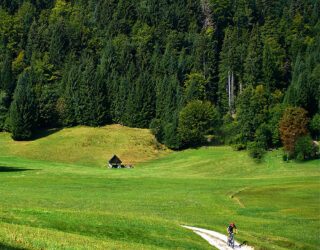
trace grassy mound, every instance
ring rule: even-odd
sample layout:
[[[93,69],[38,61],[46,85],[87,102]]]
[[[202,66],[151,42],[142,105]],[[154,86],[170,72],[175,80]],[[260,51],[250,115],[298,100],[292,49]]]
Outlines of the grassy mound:
[[[105,166],[107,161],[116,153],[124,163],[129,164],[146,161],[166,154],[169,151],[157,142],[148,129],[140,129],[130,128],[118,125],[104,126],[106,127],[96,128],[84,127],[68,128],[61,130],[53,130],[45,131],[37,135],[38,139],[26,142],[16,142],[12,140],[9,134],[0,133],[0,155],[8,154],[31,159],[36,159],[56,162],[75,163],[84,165]]]
[[[269,152],[262,164],[257,164],[244,152],[235,152],[228,147],[210,147],[171,153],[156,159],[150,159],[168,152],[156,149],[145,140],[136,159],[132,156],[131,161],[149,160],[138,164],[135,169],[114,170],[91,166],[99,166],[99,157],[105,158],[106,146],[99,151],[99,136],[88,146],[83,146],[81,142],[87,141],[88,136],[88,128],[74,128],[60,131],[36,141],[17,143],[10,140],[7,134],[0,134],[1,142],[8,141],[0,150],[0,248],[13,249],[210,249],[207,243],[189,230],[183,229],[180,225],[191,225],[206,228],[225,233],[227,224],[234,220],[239,228],[238,241],[247,241],[257,249],[318,249],[319,242],[320,176],[319,160],[300,163],[292,162],[288,163],[282,162],[282,155],[280,151]],[[124,136],[123,145],[117,147],[120,152],[133,152],[132,146],[124,144],[129,133],[114,136],[111,132],[103,138],[118,138]],[[118,126],[108,126],[89,133],[102,136],[104,130],[119,131],[132,131]],[[154,140],[147,130],[134,130],[140,137],[144,132],[150,143]],[[83,154],[87,154],[87,161],[83,160]],[[72,156],[65,152],[69,148],[73,149],[68,151]],[[94,157],[85,150],[89,149]],[[108,150],[114,151],[111,145]],[[125,159],[125,155],[118,154]],[[79,136],[66,136],[75,134]]]

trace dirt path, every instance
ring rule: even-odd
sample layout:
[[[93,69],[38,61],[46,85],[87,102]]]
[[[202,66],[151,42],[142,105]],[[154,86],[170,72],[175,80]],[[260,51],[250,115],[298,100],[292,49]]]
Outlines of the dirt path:
[[[187,226],[182,226],[185,228],[192,230],[192,231],[200,236],[207,241],[208,241],[209,244],[215,247],[220,250],[232,250],[232,248],[227,246],[227,236],[224,235],[210,230],[199,228]],[[234,249],[248,250],[252,250],[255,248],[245,245],[240,246],[240,243],[235,241],[235,247]]]

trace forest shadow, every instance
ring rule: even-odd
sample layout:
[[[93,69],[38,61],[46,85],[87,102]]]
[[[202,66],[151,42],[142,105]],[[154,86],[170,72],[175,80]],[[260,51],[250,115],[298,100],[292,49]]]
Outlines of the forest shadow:
[[[4,243],[0,243],[0,250],[28,250],[27,248],[15,247],[3,244]]]
[[[55,128],[51,129],[41,130],[35,132],[31,139],[31,141],[37,140],[43,138],[47,137],[62,130],[62,128]]]
[[[3,172],[18,172],[31,171],[35,169],[20,168],[14,167],[0,166],[0,173]],[[1,246],[0,244],[0,248],[1,250]]]

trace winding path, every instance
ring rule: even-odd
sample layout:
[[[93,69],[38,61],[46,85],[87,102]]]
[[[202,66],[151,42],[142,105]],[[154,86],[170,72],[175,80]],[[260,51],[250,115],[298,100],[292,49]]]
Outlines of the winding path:
[[[195,233],[202,237],[204,239],[211,245],[215,247],[220,250],[232,250],[232,248],[227,246],[227,236],[224,235],[217,232],[205,229],[188,226],[183,226],[183,227],[191,230]],[[255,248],[245,245],[240,245],[240,243],[235,241],[235,247],[234,249],[248,250],[252,250]]]

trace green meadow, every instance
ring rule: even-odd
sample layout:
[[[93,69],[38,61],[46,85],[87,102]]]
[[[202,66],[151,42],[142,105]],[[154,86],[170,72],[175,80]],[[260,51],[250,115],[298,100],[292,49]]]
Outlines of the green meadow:
[[[240,233],[235,237],[240,241],[246,241],[257,249],[319,249],[320,221],[320,160],[304,162],[282,162],[282,151],[271,151],[259,165],[249,157],[246,152],[236,152],[228,147],[207,147],[177,152],[172,152],[157,143],[148,130],[132,129],[114,125],[95,129],[83,127],[44,132],[37,140],[26,142],[13,142],[8,133],[0,133],[0,249],[212,249],[206,242],[192,232],[181,227],[181,225],[192,225],[225,233],[228,222],[235,221]],[[134,169],[106,169],[106,161],[115,153],[126,163],[134,163]]]

